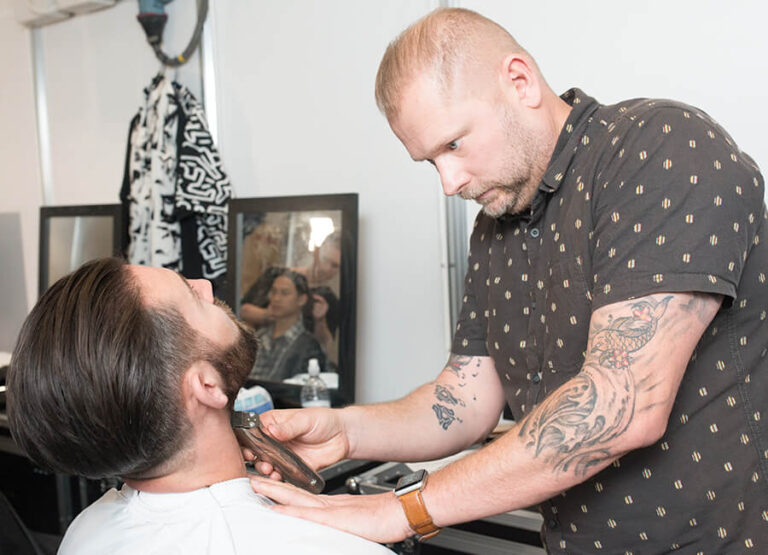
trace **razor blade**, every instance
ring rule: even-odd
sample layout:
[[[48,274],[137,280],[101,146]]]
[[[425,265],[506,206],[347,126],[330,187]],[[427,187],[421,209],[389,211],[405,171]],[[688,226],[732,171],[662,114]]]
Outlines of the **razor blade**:
[[[251,450],[256,456],[257,460],[269,463],[280,473],[285,481],[315,494],[322,492],[325,485],[324,479],[307,465],[301,458],[279,442],[270,436],[262,429],[258,413],[232,411],[230,421],[236,437],[240,445]]]

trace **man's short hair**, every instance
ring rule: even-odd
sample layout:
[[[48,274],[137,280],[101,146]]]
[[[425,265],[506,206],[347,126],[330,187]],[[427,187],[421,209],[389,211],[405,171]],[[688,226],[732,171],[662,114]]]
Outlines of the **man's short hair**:
[[[399,103],[404,89],[416,76],[425,75],[434,79],[443,92],[448,92],[458,71],[466,68],[481,69],[491,51],[527,53],[504,28],[491,20],[473,11],[461,8],[438,8],[405,29],[387,48],[380,63],[375,84],[375,96],[377,105],[390,121],[397,117],[399,110]]]
[[[13,353],[7,379],[7,406],[12,436],[31,459],[58,472],[97,478],[108,476],[143,477],[182,450],[192,431],[181,400],[181,377],[195,358],[195,332],[179,312],[166,308],[156,309],[143,306],[138,285],[122,259],[108,258],[91,262],[59,280],[44,293],[25,321]]]

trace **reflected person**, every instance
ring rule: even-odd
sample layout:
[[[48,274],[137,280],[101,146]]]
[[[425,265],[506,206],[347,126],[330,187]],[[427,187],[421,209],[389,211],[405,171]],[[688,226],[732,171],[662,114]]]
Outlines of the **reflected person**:
[[[301,274],[286,268],[276,270],[268,295],[269,303],[266,308],[270,317],[270,322],[255,333],[261,345],[250,377],[278,381],[306,371],[310,359],[314,358],[318,359],[321,369],[325,370],[327,365],[325,355],[318,342],[311,332],[313,322],[312,311],[313,299],[310,294],[306,278]]]
[[[291,269],[306,278],[309,287],[313,289],[322,287],[326,294],[312,293],[314,322],[311,331],[327,355],[333,360],[337,360],[335,331],[329,319],[328,311],[338,304],[340,287],[339,280],[342,251],[342,232],[338,230],[327,236],[320,246],[311,253],[311,261]],[[257,328],[271,322],[271,315],[267,309],[269,288],[281,268],[273,266],[266,269],[242,297],[241,301],[240,316],[244,321]],[[334,298],[329,298],[328,291],[332,294]]]

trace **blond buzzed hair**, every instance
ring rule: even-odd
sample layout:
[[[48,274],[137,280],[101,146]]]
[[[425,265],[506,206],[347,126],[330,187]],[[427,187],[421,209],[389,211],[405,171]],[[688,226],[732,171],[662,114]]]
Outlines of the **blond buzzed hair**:
[[[523,53],[530,59],[529,55],[503,27],[476,12],[461,8],[438,8],[404,30],[387,48],[380,63],[376,79],[375,94],[377,106],[390,121],[397,116],[403,89],[418,75],[428,75],[438,83],[442,91],[446,92],[451,87],[458,72],[467,69],[483,71],[492,70],[496,60],[500,61],[509,52]]]

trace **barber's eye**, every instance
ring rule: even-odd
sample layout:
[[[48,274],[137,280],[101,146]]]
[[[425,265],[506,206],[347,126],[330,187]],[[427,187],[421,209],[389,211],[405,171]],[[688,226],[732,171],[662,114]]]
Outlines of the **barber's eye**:
[[[461,141],[462,140],[458,139],[448,143],[447,148],[450,150],[455,150],[459,148]]]

